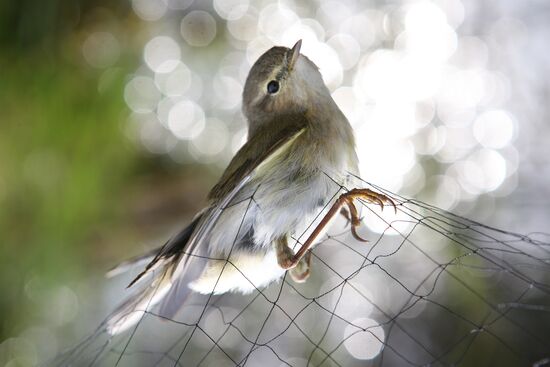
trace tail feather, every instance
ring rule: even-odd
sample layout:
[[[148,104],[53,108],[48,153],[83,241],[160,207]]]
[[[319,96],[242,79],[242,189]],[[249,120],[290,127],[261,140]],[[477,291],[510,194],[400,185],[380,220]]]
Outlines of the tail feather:
[[[105,275],[107,278],[111,278],[117,276],[126,272],[133,268],[145,265],[153,260],[155,256],[159,253],[162,247],[158,247],[151,250],[145,254],[134,257],[127,260],[110,269]]]
[[[130,287],[137,283],[143,283],[148,279],[147,285],[136,291],[136,293],[119,306],[109,317],[106,324],[107,331],[112,335],[121,333],[137,323],[144,314],[169,294],[174,293],[178,296],[170,295],[169,300],[178,302],[169,307],[170,314],[160,316],[171,317],[177,311],[189,293],[188,283],[192,281],[192,277],[198,277],[204,267],[205,261],[186,261],[186,265],[182,275],[176,282],[175,292],[172,292],[173,275],[185,253],[188,242],[203,214],[199,213],[189,225],[161,247],[144,255],[125,262],[111,270],[108,275],[115,275],[125,271],[136,265],[149,261],[145,269],[127,286]],[[163,310],[167,303],[163,302]]]
[[[128,286],[128,288],[137,283],[143,277],[157,268],[157,263],[161,260],[170,259],[176,257],[179,259],[181,255],[185,250],[188,242],[202,216],[203,212],[196,215],[192,222],[175,236],[165,243],[160,249],[142,272],[136,276]]]
[[[169,291],[172,285],[168,272],[163,271],[163,275],[153,279],[151,283],[146,288],[141,290],[121,304],[109,317],[106,324],[106,330],[111,335],[119,334],[127,330],[134,325],[138,323],[145,313],[162,300]]]
[[[178,312],[184,302],[193,291],[189,285],[194,281],[199,278],[206,267],[207,261],[206,257],[198,255],[192,258],[185,266],[181,273],[177,274],[177,277],[171,277],[174,279],[170,292],[166,294],[166,295],[160,304],[159,310],[159,314],[164,317],[171,318]],[[179,271],[174,268],[175,273]]]

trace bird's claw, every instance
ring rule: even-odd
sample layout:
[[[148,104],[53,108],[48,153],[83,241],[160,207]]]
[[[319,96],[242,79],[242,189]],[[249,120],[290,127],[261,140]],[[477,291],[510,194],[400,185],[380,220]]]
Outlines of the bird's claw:
[[[394,201],[390,198],[384,194],[378,193],[369,189],[354,189],[347,193],[352,195],[352,199],[359,198],[357,199],[362,199],[368,202],[376,204],[380,206],[381,210],[383,210],[385,205],[391,205],[394,209],[394,210],[397,215],[397,207]]]
[[[357,240],[361,242],[369,242],[368,240],[361,237],[357,232],[357,227],[359,226],[351,226],[351,232],[353,237]]]
[[[351,223],[351,216],[350,218],[349,211],[344,207],[342,207],[340,211],[340,213],[346,220],[347,221],[346,226],[347,224],[347,223]]]
[[[386,196],[368,189],[354,189],[343,195],[343,199],[349,210],[349,220],[351,224],[351,232],[354,238],[362,242],[368,242],[368,240],[364,239],[357,234],[357,227],[361,224],[361,219],[359,216],[358,211],[354,203],[354,199],[362,199],[368,202],[376,204],[380,206],[381,210],[383,210],[385,204],[392,205],[397,214],[397,208],[395,203],[393,200]]]

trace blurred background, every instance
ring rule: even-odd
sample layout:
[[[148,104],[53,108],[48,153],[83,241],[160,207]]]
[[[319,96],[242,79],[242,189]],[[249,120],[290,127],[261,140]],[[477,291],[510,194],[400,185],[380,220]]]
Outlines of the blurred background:
[[[354,126],[363,178],[380,186],[503,229],[525,233],[549,230],[550,80],[550,3],[540,0],[345,1],[151,0],[62,0],[42,2],[25,0],[0,3],[0,365],[29,366],[55,356],[61,349],[93,329],[118,300],[125,282],[103,279],[103,273],[119,261],[162,243],[199,209],[209,188],[246,138],[246,127],[240,109],[241,92],[248,70],[257,57],[273,45],[290,46],[302,38],[302,52],[317,64],[338,105]]]

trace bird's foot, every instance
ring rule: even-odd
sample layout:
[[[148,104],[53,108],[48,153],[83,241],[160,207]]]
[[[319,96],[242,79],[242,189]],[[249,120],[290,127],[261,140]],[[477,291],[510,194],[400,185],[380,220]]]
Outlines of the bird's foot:
[[[294,261],[294,257],[295,255],[291,248],[288,245],[286,236],[285,236],[275,241],[275,247],[277,259],[278,263],[280,267],[287,270],[293,268],[297,265],[297,261]]]
[[[278,264],[282,268],[288,270],[291,277],[296,283],[303,283],[309,278],[311,261],[311,251],[308,251],[301,259],[296,259],[294,252],[288,245],[286,236],[276,241],[275,245]]]
[[[349,210],[349,220],[351,224],[351,232],[354,238],[362,242],[369,242],[365,239],[364,239],[358,235],[357,230],[361,222],[358,211],[354,202],[355,199],[362,199],[369,203],[380,205],[381,210],[383,210],[385,205],[392,205],[397,214],[397,208],[394,201],[385,195],[373,191],[369,189],[354,189],[340,196],[343,204],[346,204]]]
[[[289,273],[294,282],[301,283],[305,282],[309,278],[311,270],[311,249],[306,254],[298,263],[294,268],[290,269]]]

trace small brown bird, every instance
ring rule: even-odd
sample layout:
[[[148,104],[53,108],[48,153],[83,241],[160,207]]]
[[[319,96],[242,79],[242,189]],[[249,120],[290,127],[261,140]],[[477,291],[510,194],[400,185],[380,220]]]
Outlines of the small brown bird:
[[[357,237],[355,230],[360,221],[353,200],[358,197],[382,207],[387,203],[396,206],[388,197],[366,189],[356,189],[343,193],[342,189],[350,184],[350,174],[357,174],[357,159],[352,128],[332,98],[316,65],[300,52],[301,40],[290,49],[285,47],[273,47],[262,55],[253,66],[246,80],[243,96],[243,111],[248,123],[248,140],[232,160],[219,181],[209,192],[209,205],[198,213],[188,226],[164,245],[143,257],[125,263],[113,270],[112,275],[138,263],[149,261],[145,268],[129,285],[145,284],[142,288],[115,311],[107,321],[107,329],[112,334],[122,332],[139,320],[145,310],[160,302],[159,314],[170,317],[178,311],[191,291],[206,294],[218,294],[234,291],[248,293],[281,278],[288,269],[293,281],[304,282],[310,274],[311,247],[326,229],[329,222],[344,206],[349,210],[352,232]]]

